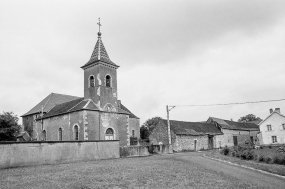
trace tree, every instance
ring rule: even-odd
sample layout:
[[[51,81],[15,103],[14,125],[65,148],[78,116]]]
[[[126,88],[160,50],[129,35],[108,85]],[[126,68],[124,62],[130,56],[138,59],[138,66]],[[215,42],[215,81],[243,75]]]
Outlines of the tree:
[[[21,128],[19,124],[18,126],[18,122],[19,118],[12,112],[3,112],[3,114],[0,113],[0,141],[16,141],[16,135],[20,132]]]
[[[242,117],[237,121],[240,122],[246,122],[253,121],[262,120],[260,118],[255,116],[256,115],[250,114],[247,115]]]
[[[141,139],[148,139],[151,132],[159,122],[162,118],[160,117],[154,117],[149,119],[141,126],[140,131],[140,135]]]

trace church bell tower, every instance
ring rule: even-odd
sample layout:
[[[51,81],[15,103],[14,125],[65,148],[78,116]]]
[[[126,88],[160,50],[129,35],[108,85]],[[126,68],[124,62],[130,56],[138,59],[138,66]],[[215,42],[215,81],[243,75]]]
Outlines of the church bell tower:
[[[109,57],[107,52],[103,44],[101,37],[100,27],[101,25],[99,20],[99,26],[98,39],[90,59],[85,65],[81,67],[84,71],[84,99],[92,99],[99,109],[105,111],[112,111],[117,112],[118,103],[117,100],[117,71],[116,71],[119,66],[112,62]]]

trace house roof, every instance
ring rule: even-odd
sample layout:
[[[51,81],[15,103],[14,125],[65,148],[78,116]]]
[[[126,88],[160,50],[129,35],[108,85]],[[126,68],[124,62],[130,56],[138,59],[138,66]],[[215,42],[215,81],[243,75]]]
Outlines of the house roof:
[[[85,68],[85,67],[97,62],[103,62],[111,65],[116,67],[120,67],[119,66],[112,62],[108,55],[108,54],[105,48],[101,39],[101,34],[99,31],[98,35],[98,39],[94,48],[93,52],[89,61],[83,66],[80,68]]]
[[[257,125],[260,125],[264,122],[270,117],[274,114],[276,114],[274,113],[281,115],[279,116],[285,117],[285,116],[280,113],[276,111],[274,111],[262,121]]]
[[[237,130],[259,131],[259,129],[258,125],[254,123],[244,122],[237,122],[226,120],[225,120],[218,118],[211,117],[208,119],[211,119],[218,124],[224,129]]]
[[[64,103],[70,101],[75,100],[81,98],[79,97],[73,96],[61,94],[53,93],[51,93],[39,103],[29,111],[23,115],[22,116],[22,117],[37,113],[41,112],[43,106],[43,112],[47,112],[52,109],[55,105]]]
[[[170,128],[175,134],[182,135],[207,135],[207,134],[211,135],[215,135],[224,134],[214,125],[209,123],[195,122],[186,122],[182,121],[170,120]],[[162,119],[162,121],[166,126],[167,124],[167,120]]]

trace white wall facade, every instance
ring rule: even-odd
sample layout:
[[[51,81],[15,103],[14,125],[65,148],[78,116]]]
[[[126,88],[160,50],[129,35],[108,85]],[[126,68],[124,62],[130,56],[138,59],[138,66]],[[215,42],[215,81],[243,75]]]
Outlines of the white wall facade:
[[[282,124],[285,124],[285,117],[281,115],[276,112],[273,112],[270,117],[269,117],[263,122],[259,125],[260,131],[262,136],[260,136],[260,143],[263,144],[267,145],[274,144],[285,144],[285,131],[283,128]],[[276,136],[277,140],[277,142],[273,143],[272,138],[272,136]],[[270,131],[268,131],[267,125],[271,125],[272,130]]]

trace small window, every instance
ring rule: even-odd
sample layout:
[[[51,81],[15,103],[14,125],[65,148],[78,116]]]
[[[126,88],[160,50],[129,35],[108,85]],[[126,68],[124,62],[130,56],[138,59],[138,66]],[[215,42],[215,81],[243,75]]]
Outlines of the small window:
[[[285,124],[282,124],[282,129],[285,130]]]
[[[111,87],[111,78],[108,74],[106,77],[106,87]]]
[[[62,141],[62,128],[59,128],[59,141]]]
[[[114,140],[114,132],[112,128],[108,128],[106,131],[105,136],[105,140]]]
[[[43,130],[42,133],[42,141],[46,141],[46,130]]]
[[[90,82],[89,85],[91,87],[95,87],[94,76],[90,76],[89,81]]]
[[[268,131],[272,131],[272,129],[271,125],[267,125],[267,129]]]
[[[277,143],[277,137],[276,136],[272,136],[272,143]]]
[[[74,127],[74,140],[79,140],[79,129],[77,125],[75,126]]]
[[[134,138],[135,134],[135,131],[133,129],[132,131],[132,135]]]

